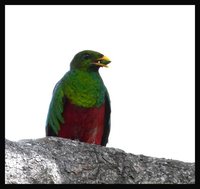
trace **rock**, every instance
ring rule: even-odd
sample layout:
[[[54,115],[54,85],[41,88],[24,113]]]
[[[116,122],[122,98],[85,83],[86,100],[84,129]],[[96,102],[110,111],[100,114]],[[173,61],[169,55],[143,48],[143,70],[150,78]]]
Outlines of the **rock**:
[[[8,184],[78,184],[82,183],[101,184],[151,184],[195,184],[195,164],[173,160],[149,157],[142,155],[134,155],[118,149],[104,147],[56,137],[46,137],[41,139],[31,140],[23,140],[16,142],[6,140],[5,153],[5,183]]]

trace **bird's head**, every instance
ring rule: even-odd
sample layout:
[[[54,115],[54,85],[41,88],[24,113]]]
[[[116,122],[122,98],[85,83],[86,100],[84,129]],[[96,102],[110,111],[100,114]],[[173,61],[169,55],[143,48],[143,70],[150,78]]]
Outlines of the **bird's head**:
[[[70,66],[71,70],[77,69],[85,71],[98,71],[100,67],[108,67],[107,64],[109,64],[111,62],[107,57],[102,54],[101,53],[89,50],[85,50],[76,54],[71,62]]]

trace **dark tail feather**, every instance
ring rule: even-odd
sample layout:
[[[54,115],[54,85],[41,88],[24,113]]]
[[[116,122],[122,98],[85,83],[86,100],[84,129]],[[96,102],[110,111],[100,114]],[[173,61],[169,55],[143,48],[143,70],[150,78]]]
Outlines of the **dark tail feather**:
[[[46,136],[57,136],[53,131],[49,125],[47,125],[46,128]]]

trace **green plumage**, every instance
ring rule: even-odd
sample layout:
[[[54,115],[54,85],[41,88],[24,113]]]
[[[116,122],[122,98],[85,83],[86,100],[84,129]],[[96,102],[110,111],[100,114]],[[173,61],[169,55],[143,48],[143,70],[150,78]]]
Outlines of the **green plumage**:
[[[90,73],[78,70],[74,70],[72,71],[67,73],[64,77],[62,82],[64,95],[65,95],[70,99],[72,103],[78,106],[86,108],[97,107],[99,107],[104,102],[106,89],[100,76],[98,72],[94,72]]]
[[[57,133],[59,129],[60,121],[62,124],[64,120],[62,116],[63,109],[64,97],[66,97],[71,100],[72,103],[78,106],[85,108],[98,107],[103,104],[105,100],[106,88],[98,72],[90,73],[85,72],[77,70],[73,70],[75,71],[68,72],[65,74],[63,78],[59,81],[55,87],[53,95],[53,98],[50,105],[50,109],[47,120],[52,127],[55,133]]]
[[[71,103],[77,106],[85,108],[100,107],[105,101],[105,97],[110,105],[109,96],[107,90],[99,74],[98,69],[102,66],[97,66],[94,62],[103,56],[103,55],[94,51],[83,51],[77,54],[74,58],[71,63],[71,68],[56,85],[53,92],[53,96],[51,101],[47,118],[47,123],[57,135],[60,128],[60,123],[64,123],[64,119],[62,115],[64,107],[65,98],[70,99]],[[110,62],[102,59],[101,64],[103,66]]]
[[[49,111],[47,117],[47,122],[51,127],[56,134],[57,134],[60,128],[60,123],[63,123],[64,121],[64,119],[62,115],[64,106],[63,105],[64,93],[62,88],[62,84],[61,86],[59,82],[55,87],[54,90],[52,99],[50,104]]]

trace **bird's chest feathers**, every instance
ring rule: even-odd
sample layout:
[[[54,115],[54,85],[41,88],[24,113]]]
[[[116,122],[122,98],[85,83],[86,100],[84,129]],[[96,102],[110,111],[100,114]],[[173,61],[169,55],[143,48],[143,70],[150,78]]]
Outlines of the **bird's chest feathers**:
[[[105,92],[105,88],[102,80],[99,74],[97,73],[91,73],[83,72],[79,71],[81,72],[74,72],[70,73],[65,84],[65,90],[64,90],[66,95],[71,102],[76,105],[87,108],[94,107],[98,107],[104,103]]]

